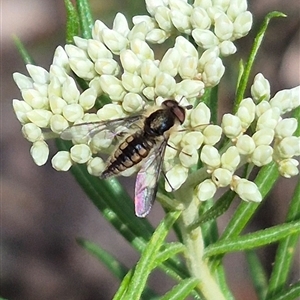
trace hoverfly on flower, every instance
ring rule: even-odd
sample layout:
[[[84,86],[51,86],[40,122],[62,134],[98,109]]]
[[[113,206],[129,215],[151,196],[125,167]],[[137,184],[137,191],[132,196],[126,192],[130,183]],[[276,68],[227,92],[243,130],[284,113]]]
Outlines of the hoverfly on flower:
[[[136,180],[135,189],[135,212],[138,217],[144,217],[148,214],[155,199],[158,183],[162,168],[164,155],[170,134],[175,127],[182,124],[185,120],[185,109],[192,109],[192,105],[182,106],[175,100],[168,99],[162,102],[161,106],[149,114],[145,113],[106,121],[84,123],[78,124],[68,128],[61,133],[61,139],[70,140],[78,138],[89,139],[100,133],[104,133],[105,138],[116,142],[116,147],[112,154],[108,159],[104,170],[100,176],[101,180],[114,176],[120,175],[125,171],[132,167],[137,166],[139,169]]]

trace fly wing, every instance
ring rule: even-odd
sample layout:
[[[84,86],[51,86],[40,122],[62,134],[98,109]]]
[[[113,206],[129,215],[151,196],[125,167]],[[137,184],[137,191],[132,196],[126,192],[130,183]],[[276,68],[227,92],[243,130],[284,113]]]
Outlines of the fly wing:
[[[135,123],[145,118],[143,115],[135,115],[133,116],[111,120],[95,122],[90,122],[78,124],[72,126],[64,130],[60,135],[61,138],[65,140],[71,140],[89,142],[94,136],[100,132],[105,131],[107,139],[112,139],[117,136],[120,135],[135,125]]]
[[[163,159],[164,154],[167,143],[166,138],[162,142],[158,143],[147,158],[145,158],[145,161],[137,175],[135,187],[135,212],[138,217],[145,217],[149,212],[155,199],[156,194],[157,190],[159,177],[161,172]]]

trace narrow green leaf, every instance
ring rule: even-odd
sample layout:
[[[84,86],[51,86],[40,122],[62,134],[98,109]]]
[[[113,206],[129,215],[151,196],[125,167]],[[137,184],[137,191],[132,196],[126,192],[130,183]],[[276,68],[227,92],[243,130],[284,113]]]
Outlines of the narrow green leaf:
[[[16,46],[19,53],[25,65],[28,64],[35,64],[34,60],[33,59],[30,55],[28,51],[27,50],[24,45],[18,37],[14,35],[13,38],[15,45]]]
[[[140,259],[137,264],[134,273],[132,277],[125,296],[123,296],[123,300],[129,300],[140,299],[142,293],[144,289],[148,277],[155,266],[155,261],[163,242],[168,233],[172,226],[179,216],[181,212],[169,212],[161,222],[155,231],[150,240],[147,246],[143,252]]]
[[[255,38],[253,44],[249,57],[242,75],[240,79],[239,84],[237,89],[237,93],[234,107],[233,111],[236,112],[238,107],[240,103],[244,97],[244,95],[247,85],[249,81],[250,72],[251,72],[253,64],[259,49],[261,45],[268,26],[271,19],[277,17],[286,17],[286,15],[280,12],[275,11],[268,14],[267,15],[264,20],[260,28],[258,33]]]
[[[300,282],[298,281],[297,283],[290,285],[288,289],[285,290],[271,298],[267,298],[266,300],[298,300],[300,296]]]
[[[94,22],[92,15],[92,14],[88,0],[78,0],[76,1],[77,5],[77,10],[79,15],[79,19],[81,30],[82,37],[88,39],[92,37],[92,29]]]
[[[115,295],[114,294],[113,300],[123,300],[129,285],[132,277],[133,275],[133,270],[130,270],[123,279]]]
[[[246,256],[252,280],[253,283],[259,300],[264,300],[267,292],[268,284],[267,276],[265,271],[258,257],[254,251],[246,251]]]
[[[298,120],[298,125],[296,130],[294,134],[296,136],[300,136],[300,120],[299,122],[300,118],[300,106],[299,106],[295,109],[294,110],[292,114],[292,116]]]
[[[231,290],[228,285],[224,268],[225,267],[221,264],[215,268],[215,275],[218,280],[218,282],[219,286],[223,293],[226,300],[235,300],[235,298],[232,293]]]
[[[185,250],[185,246],[181,243],[177,242],[173,242],[173,243],[164,244],[160,250],[160,251],[155,261],[155,267],[159,266],[161,264],[165,261],[179,253],[184,251]]]
[[[297,243],[300,236],[292,235],[281,241],[279,245],[277,250],[273,267],[269,283],[269,288],[268,292],[267,297],[270,298],[281,290],[286,286],[288,278],[295,253]],[[292,197],[287,216],[286,221],[289,222],[296,220],[300,220],[300,182],[298,181],[297,185],[294,191],[293,197]]]
[[[193,290],[199,282],[199,280],[195,278],[190,278],[188,279],[182,280],[179,284],[174,287],[162,297],[161,296],[160,300],[181,300],[186,298]]]
[[[240,251],[257,248],[272,243],[276,242],[286,237],[291,235],[300,233],[300,221],[296,221],[288,223],[273,226],[273,227],[261,230],[241,236],[229,238],[225,240],[221,240],[209,246],[205,250],[205,256],[207,257],[236,251]]]
[[[211,116],[211,121],[214,125],[215,124],[217,123],[218,111],[218,84],[216,87],[210,88],[205,89],[205,93],[204,94],[201,98],[201,102],[203,102],[210,108]]]
[[[66,29],[66,42],[69,43],[73,43],[73,40],[74,36],[78,36],[79,34],[79,20],[78,15],[76,9],[70,0],[64,0],[66,11],[67,16]]]

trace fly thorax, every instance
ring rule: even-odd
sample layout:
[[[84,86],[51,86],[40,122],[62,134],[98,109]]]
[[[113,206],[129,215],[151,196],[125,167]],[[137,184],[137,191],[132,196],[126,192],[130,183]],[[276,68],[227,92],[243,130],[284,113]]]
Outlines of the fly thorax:
[[[145,124],[145,132],[149,135],[157,136],[161,136],[162,135],[172,127],[174,126],[175,122],[175,117],[169,110],[165,110],[161,109],[154,112],[146,119]]]

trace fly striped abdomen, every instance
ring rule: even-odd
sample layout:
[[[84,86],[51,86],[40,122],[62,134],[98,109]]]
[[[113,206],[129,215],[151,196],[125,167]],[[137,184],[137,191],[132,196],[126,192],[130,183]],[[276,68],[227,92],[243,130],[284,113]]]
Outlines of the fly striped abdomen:
[[[143,134],[139,132],[133,135],[128,136],[119,146],[116,150],[113,155],[110,159],[106,168],[100,177],[104,179],[117,174],[139,163],[143,158],[147,157],[152,147],[154,146],[155,142],[153,139],[145,138]]]

